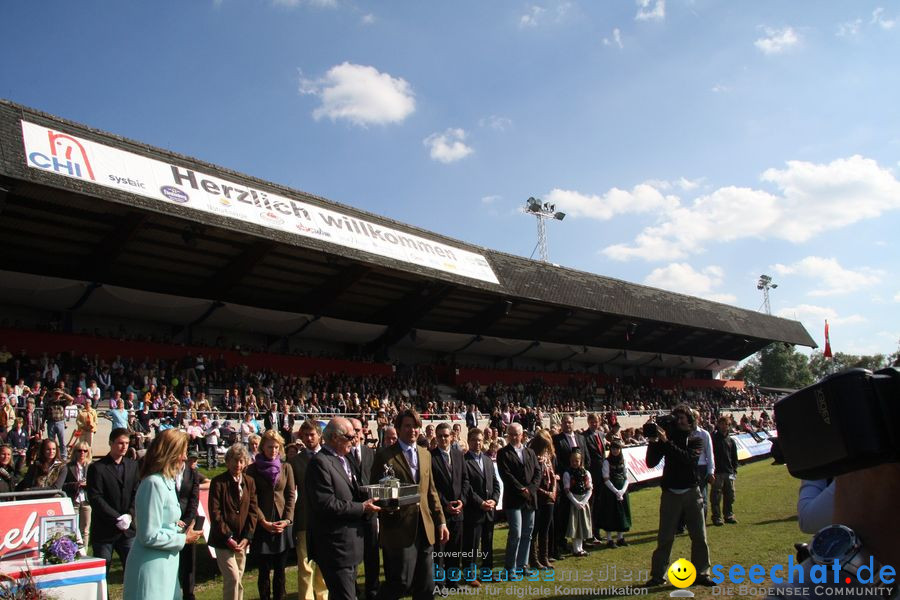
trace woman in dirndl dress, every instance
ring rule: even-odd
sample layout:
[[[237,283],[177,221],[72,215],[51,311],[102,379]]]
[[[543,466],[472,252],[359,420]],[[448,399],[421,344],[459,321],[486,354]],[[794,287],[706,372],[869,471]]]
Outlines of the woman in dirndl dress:
[[[621,441],[613,440],[610,445],[610,453],[602,465],[603,484],[600,488],[603,494],[598,519],[598,527],[606,531],[607,535],[607,546],[611,548],[628,545],[623,534],[630,530],[632,524],[629,498],[627,493],[628,489],[628,482],[625,467]],[[614,542],[612,538],[613,531],[618,533],[618,539]]]

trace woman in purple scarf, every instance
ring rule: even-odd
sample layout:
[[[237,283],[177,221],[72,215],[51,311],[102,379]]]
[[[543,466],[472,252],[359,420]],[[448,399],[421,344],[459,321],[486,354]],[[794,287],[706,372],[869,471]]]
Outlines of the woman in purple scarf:
[[[262,436],[259,451],[253,463],[246,469],[245,474],[253,478],[256,487],[258,520],[252,543],[250,557],[256,561],[259,568],[258,591],[261,600],[283,600],[285,596],[285,570],[289,555],[294,547],[292,521],[296,496],[292,466],[281,461],[284,439],[275,430],[268,430]],[[270,583],[270,570],[273,578]]]

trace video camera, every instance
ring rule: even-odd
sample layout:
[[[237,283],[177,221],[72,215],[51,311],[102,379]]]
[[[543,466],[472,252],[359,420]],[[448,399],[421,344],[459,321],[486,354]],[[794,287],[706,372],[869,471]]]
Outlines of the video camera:
[[[649,421],[643,424],[642,429],[643,436],[649,440],[655,440],[658,436],[657,425],[665,432],[667,437],[672,438],[674,433],[677,429],[677,417],[672,414],[660,415],[653,421]]]
[[[774,408],[779,444],[789,471],[793,477],[808,479],[824,479],[889,462],[900,462],[900,369],[893,367],[874,372],[859,368],[849,369],[827,377],[776,402]]]

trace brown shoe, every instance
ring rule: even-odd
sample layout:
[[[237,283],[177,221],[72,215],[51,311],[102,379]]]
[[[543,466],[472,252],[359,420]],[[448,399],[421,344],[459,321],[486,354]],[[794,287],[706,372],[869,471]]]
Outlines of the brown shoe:
[[[474,588],[478,588],[481,586],[480,582],[476,579],[469,582],[468,582],[470,586]]]

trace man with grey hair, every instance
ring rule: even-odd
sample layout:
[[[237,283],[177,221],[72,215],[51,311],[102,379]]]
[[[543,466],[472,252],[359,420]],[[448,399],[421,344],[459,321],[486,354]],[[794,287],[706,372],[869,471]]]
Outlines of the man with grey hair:
[[[523,429],[519,423],[510,423],[507,427],[507,435],[509,443],[498,452],[497,463],[503,484],[503,505],[509,526],[504,565],[508,576],[512,576],[515,571],[518,576],[532,574],[527,565],[536,508],[537,489],[541,476],[535,452],[523,444]]]
[[[323,434],[324,444],[321,451],[310,460],[304,483],[304,489],[309,501],[308,506],[309,513],[307,542],[310,557],[321,569],[331,600],[356,600],[357,567],[364,557],[364,532],[366,516],[380,511],[373,498],[363,500],[364,494],[348,456],[356,435],[352,423],[347,419],[335,416],[326,426]]]
[[[397,429],[392,425],[383,428],[383,438],[382,447],[389,447],[397,443],[398,439]]]

